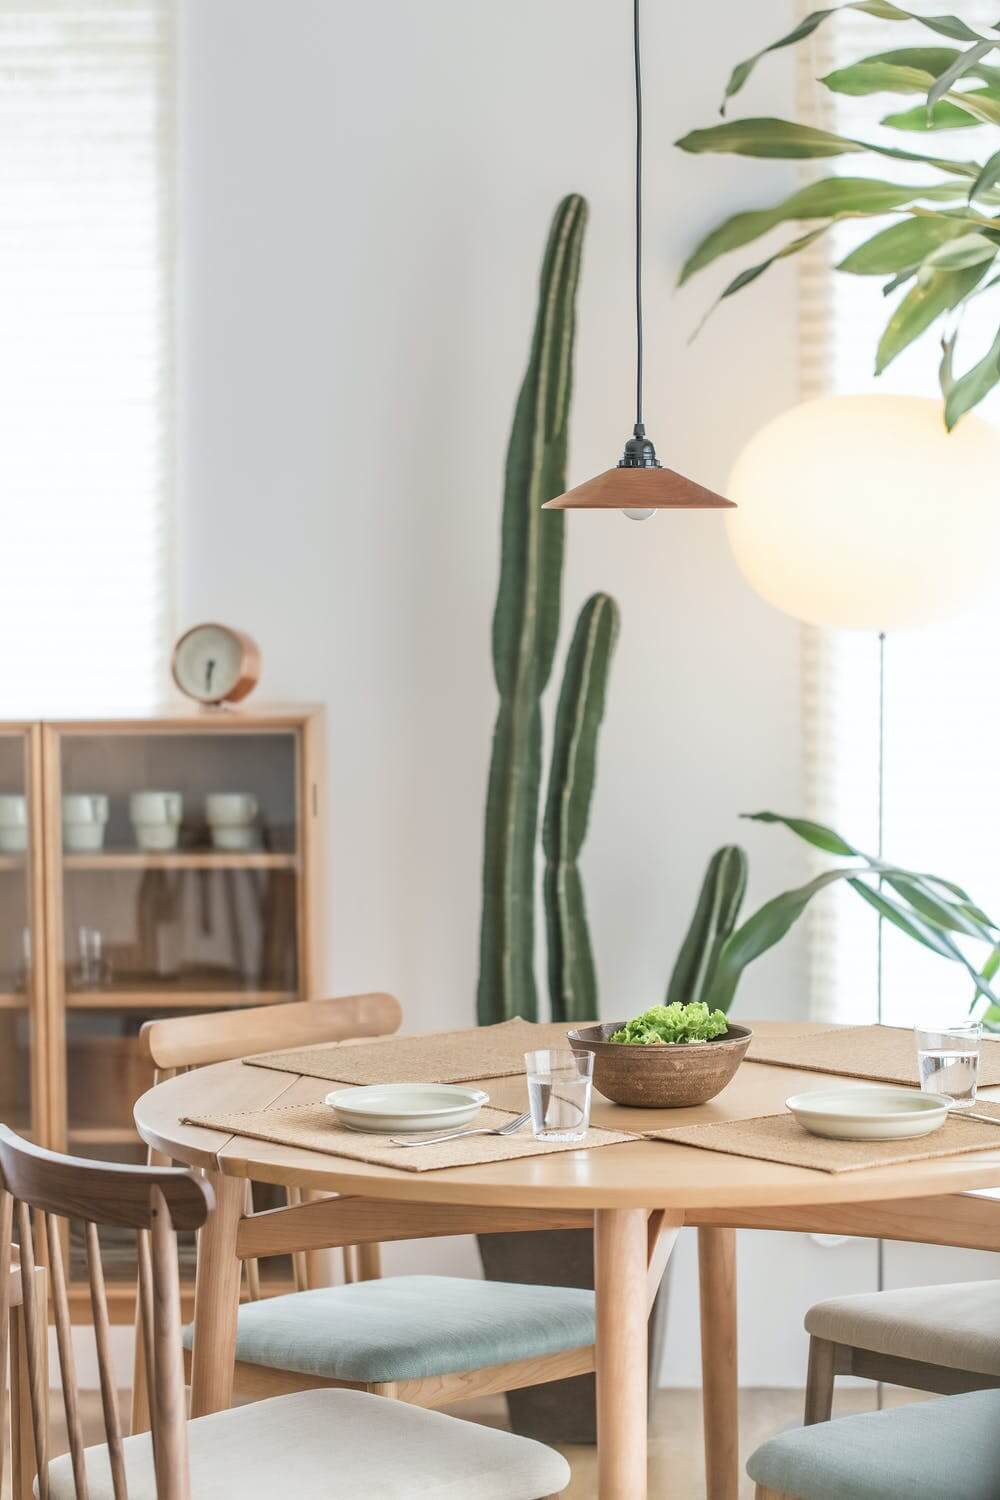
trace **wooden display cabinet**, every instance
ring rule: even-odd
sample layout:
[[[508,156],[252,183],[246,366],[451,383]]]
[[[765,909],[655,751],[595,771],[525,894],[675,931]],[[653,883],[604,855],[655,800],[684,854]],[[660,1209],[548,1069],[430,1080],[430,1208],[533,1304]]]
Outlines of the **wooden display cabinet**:
[[[321,975],[321,713],[316,709],[197,710],[167,708],[149,717],[0,725],[0,842],[18,841],[2,821],[18,812],[2,799],[25,797],[27,824],[24,850],[0,854],[0,1118],[54,1149],[117,1160],[142,1161],[144,1149],[132,1125],[132,1103],[151,1084],[136,1046],[140,1026],[152,1016],[313,998]],[[181,793],[182,813],[174,848],[139,847],[164,832],[139,833],[130,814],[130,797],[143,792]],[[80,836],[63,828],[63,798],[106,798],[107,819],[99,848],[80,849]],[[102,1236],[113,1315],[130,1318],[134,1291],[133,1254]],[[253,799],[257,811],[233,833],[210,828],[205,803],[211,793],[237,793]],[[73,1309],[87,1319],[82,1246],[70,1239],[70,1272]],[[193,1270],[193,1243],[183,1256]]]

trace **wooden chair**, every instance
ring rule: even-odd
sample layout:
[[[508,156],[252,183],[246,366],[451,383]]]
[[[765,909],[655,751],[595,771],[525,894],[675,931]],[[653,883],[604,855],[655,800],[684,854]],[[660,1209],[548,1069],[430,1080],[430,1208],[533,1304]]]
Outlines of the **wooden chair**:
[[[245,1302],[239,1312],[234,1392],[251,1400],[292,1391],[332,1387],[361,1390],[429,1408],[591,1372],[594,1368],[594,1293],[577,1288],[523,1286],[471,1278],[406,1276],[379,1279],[379,1239],[415,1238],[494,1227],[485,1211],[460,1210],[444,1228],[441,1214],[413,1213],[413,1206],[340,1200],[358,1263],[357,1280],[344,1286],[324,1287]],[[243,1056],[251,1052],[347,1036],[344,1008],[382,1003],[377,1013],[388,1031],[398,1024],[398,1003],[386,996],[368,996],[149,1022],[142,1030],[143,1045],[161,1077],[171,1070]],[[675,1230],[663,1230],[663,1215],[653,1214],[650,1221],[649,1284],[651,1305]],[[141,1398],[134,1401],[134,1431],[144,1421]],[[395,1007],[390,1025],[386,1002]]]
[[[942,1395],[1000,1387],[1000,1281],[992,1280],[866,1293],[830,1299],[814,1305],[804,1318],[810,1337],[804,1421],[809,1424],[827,1421],[831,1416],[835,1377],[843,1373]]]
[[[375,992],[319,1000],[182,1016],[146,1022],[140,1032],[140,1051],[157,1084],[187,1070],[266,1051],[335,1041],[356,1040],[390,1034],[398,1030],[403,1014],[399,1001],[389,994]],[[141,1309],[137,1303],[135,1357],[133,1374],[131,1432],[145,1430],[150,1422],[146,1396]],[[342,1249],[345,1281],[380,1275],[380,1247],[375,1243],[356,1256],[353,1246]],[[291,1256],[295,1289],[304,1290],[318,1277],[306,1253],[297,1252]],[[255,1302],[261,1295],[258,1261],[254,1259],[244,1262],[245,1283],[248,1299]],[[149,1149],[147,1165],[170,1166],[168,1158]],[[253,1213],[253,1183],[247,1182],[247,1213]],[[291,1206],[300,1201],[301,1195],[290,1189],[287,1200]]]
[[[10,1413],[12,1472],[9,1492],[14,1500],[32,1500],[34,1476],[36,1472],[28,1379],[28,1332],[25,1320],[22,1274],[17,1245],[9,1247],[9,1263],[2,1274],[7,1281],[5,1305],[9,1316],[0,1316],[0,1369],[6,1370],[8,1358],[14,1371],[17,1396]],[[47,1327],[37,1321],[32,1330],[33,1355],[40,1375],[42,1389],[48,1390],[48,1350]],[[6,1462],[7,1394],[5,1389],[0,1392],[0,1492],[4,1491]],[[44,1265],[36,1265],[31,1272],[35,1285],[35,1305],[47,1305],[47,1271]],[[3,1210],[0,1210],[0,1239],[3,1232]],[[0,1287],[0,1308],[2,1310],[4,1293]]]
[[[198,1230],[213,1209],[211,1189],[191,1171],[87,1162],[45,1151],[0,1125],[0,1266],[9,1266],[14,1220],[20,1244],[20,1288],[26,1333],[25,1360],[38,1500],[213,1500],[229,1493],[246,1500],[271,1500],[275,1494],[349,1500],[368,1494],[391,1500],[448,1493],[488,1494],[496,1500],[547,1500],[564,1489],[570,1477],[565,1460],[541,1444],[353,1391],[307,1391],[187,1421],[182,1357],[177,1230]],[[110,1353],[110,1331],[97,1226],[137,1230],[141,1301],[148,1330],[147,1381],[151,1395],[152,1431],[124,1438]],[[106,1442],[85,1449],[64,1271],[60,1219],[83,1220]],[[44,1361],[47,1309],[35,1267],[47,1255],[70,1452],[49,1461],[48,1388]],[[14,1276],[0,1277],[0,1339],[5,1341]],[[14,1359],[13,1402],[19,1409],[24,1399],[18,1359]],[[0,1364],[0,1389],[6,1385],[5,1359]]]
[[[767,1441],[752,1454],[746,1467],[756,1486],[756,1500],[829,1500],[833,1495],[856,1500],[995,1500],[1000,1493],[1000,1390],[982,1390],[797,1428]]]

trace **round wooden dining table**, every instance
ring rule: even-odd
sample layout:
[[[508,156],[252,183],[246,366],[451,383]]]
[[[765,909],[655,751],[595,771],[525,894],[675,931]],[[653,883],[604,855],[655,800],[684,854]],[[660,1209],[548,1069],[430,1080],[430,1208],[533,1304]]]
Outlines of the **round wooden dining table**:
[[[134,1106],[137,1129],[150,1148],[205,1172],[215,1191],[217,1209],[201,1232],[195,1298],[191,1415],[197,1416],[231,1404],[242,1260],[340,1245],[477,1231],[594,1226],[599,1500],[643,1500],[647,1493],[647,1319],[651,1295],[681,1226],[696,1226],[699,1236],[707,1491],[709,1500],[736,1500],[739,1480],[735,1228],[808,1230],[1000,1249],[1000,1205],[974,1191],[1000,1186],[1000,1128],[997,1149],[897,1166],[829,1173],[646,1139],[460,1168],[410,1172],[179,1123],[184,1117],[316,1102],[331,1089],[327,1081],[236,1062],[203,1067],[154,1086]],[[747,1061],[720,1097],[696,1108],[660,1111],[623,1109],[594,1094],[592,1124],[636,1132],[780,1112],[787,1095],[830,1081],[828,1075]],[[303,1190],[299,1206],[246,1215],[246,1179]],[[497,1108],[525,1109],[525,1079],[518,1077],[483,1082]],[[757,1034],[798,1035],[823,1029],[816,1024],[752,1023]],[[777,1285],[770,1314],[776,1322],[785,1315]]]

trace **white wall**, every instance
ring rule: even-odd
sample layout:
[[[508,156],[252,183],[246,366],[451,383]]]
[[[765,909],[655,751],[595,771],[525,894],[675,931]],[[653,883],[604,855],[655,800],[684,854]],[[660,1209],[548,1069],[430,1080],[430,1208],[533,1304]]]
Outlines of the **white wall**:
[[[631,427],[630,7],[601,0],[295,0],[188,0],[181,4],[178,389],[180,435],[179,624],[217,617],[249,628],[264,648],[263,698],[323,700],[330,717],[330,989],[388,987],[404,999],[410,1029],[474,1021],[483,797],[495,701],[489,654],[504,447],[529,340],[539,261],[553,205],[569,189],[585,193],[593,211],[584,255],[572,428],[571,483],[611,465]],[[613,591],[623,612],[584,871],[607,1017],[659,999],[708,854],[738,836],[751,851],[753,904],[801,876],[800,854],[779,832],[738,827],[740,810],[801,806],[798,628],[749,592],[729,558],[721,518],[713,514],[628,523],[616,515],[568,517],[564,635],[590,590]],[[689,7],[646,5],[648,425],[664,461],[719,489],[743,440],[796,397],[795,271],[783,266],[718,312],[693,347],[686,338],[731,266],[675,296],[676,270],[699,235],[720,216],[790,189],[795,169],[785,164],[682,156],[670,143],[690,127],[712,122],[728,66],[789,26],[792,0],[707,0]],[[743,1378],[794,1384],[802,1375],[801,1309],[818,1293],[870,1284],[874,1252],[865,1244],[827,1252],[803,1241],[744,1236]],[[749,975],[737,1006],[747,1016],[804,1013],[802,950],[791,940]],[[687,1245],[679,1251],[666,1379],[698,1381],[694,1283]],[[745,113],[792,111],[792,64],[788,55],[770,59],[745,93]],[[431,1243],[395,1253],[395,1265],[472,1268],[471,1245]]]

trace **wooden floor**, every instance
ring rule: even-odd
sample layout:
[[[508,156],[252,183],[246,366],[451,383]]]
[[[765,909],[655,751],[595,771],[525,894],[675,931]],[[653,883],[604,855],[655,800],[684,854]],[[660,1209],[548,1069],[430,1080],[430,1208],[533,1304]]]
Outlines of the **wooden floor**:
[[[701,1392],[694,1390],[659,1391],[650,1436],[649,1492],[659,1500],[704,1500],[704,1470],[701,1443]],[[786,1427],[800,1425],[802,1409],[801,1390],[742,1390],[741,1395],[741,1452],[746,1457],[761,1441]],[[564,1500],[596,1500],[596,1453],[592,1447],[563,1449],[574,1475]],[[506,1425],[506,1410],[501,1398],[464,1403],[454,1408],[452,1414],[496,1426]],[[846,1390],[838,1393],[835,1416],[874,1409],[874,1388]],[[94,1393],[83,1392],[85,1439],[90,1442],[102,1440],[99,1397]],[[64,1424],[60,1397],[53,1400],[53,1453],[65,1451]],[[895,1405],[918,1398],[914,1393],[888,1389],[885,1393],[885,1405]],[[739,1500],[752,1500],[753,1486],[744,1474]],[[128,1411],[127,1394],[122,1394],[123,1410]]]

